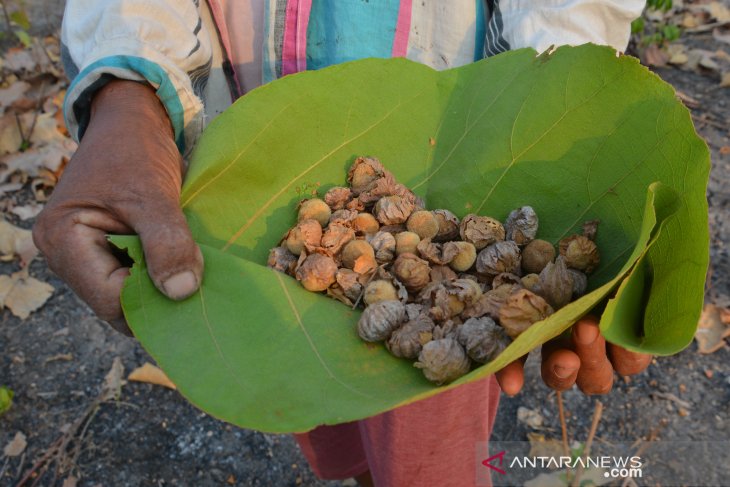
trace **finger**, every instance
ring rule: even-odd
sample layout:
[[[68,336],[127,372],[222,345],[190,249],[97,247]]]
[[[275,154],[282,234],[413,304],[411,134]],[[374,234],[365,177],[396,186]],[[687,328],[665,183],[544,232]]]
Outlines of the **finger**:
[[[543,350],[543,358],[541,366],[541,373],[544,383],[556,391],[563,391],[569,389],[575,382],[581,365],[579,357],[572,351],[566,348],[557,348],[545,347]]]
[[[580,360],[580,368],[576,381],[579,388],[586,394],[604,394],[610,392],[613,382],[613,368],[606,354],[606,346],[605,339],[601,336],[597,319],[593,317],[586,317],[577,322],[573,327],[573,339],[576,353]]]
[[[512,362],[500,370],[496,372],[496,378],[503,392],[509,396],[513,396],[520,392],[524,383],[523,359],[519,359]]]
[[[145,206],[136,214],[130,215],[130,221],[139,235],[142,243],[149,275],[159,290],[171,299],[182,300],[196,292],[202,280],[203,268],[203,255],[193,239],[181,209],[176,201],[154,201],[154,207]]]
[[[99,218],[91,212],[84,212],[67,217],[70,223],[66,224],[61,217],[54,225],[40,224],[33,235],[37,243],[46,256],[50,268],[66,281],[78,296],[85,301],[100,318],[109,322],[123,318],[119,299],[124,280],[129,272],[111,253],[104,231],[87,224]]]
[[[616,345],[608,343],[608,350],[609,356],[613,367],[619,375],[624,376],[638,374],[647,368],[653,357],[649,354],[644,354],[630,351]]]

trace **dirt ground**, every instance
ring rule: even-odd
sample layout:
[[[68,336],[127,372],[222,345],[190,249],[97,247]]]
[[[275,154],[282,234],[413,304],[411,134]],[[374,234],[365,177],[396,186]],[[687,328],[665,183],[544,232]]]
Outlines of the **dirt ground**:
[[[149,384],[129,383],[123,386],[119,400],[102,404],[90,425],[74,474],[80,478],[78,486],[238,485],[243,486],[331,486],[355,484],[317,481],[291,438],[240,429],[213,419],[190,405],[177,392]],[[23,322],[6,311],[0,312],[0,382],[16,392],[13,408],[0,418],[0,448],[20,430],[27,436],[28,446],[23,456],[0,459],[0,486],[13,485],[97,397],[101,384],[115,357],[120,357],[127,371],[151,360],[137,342],[117,334],[93,316],[89,309],[49,270],[40,258],[31,265],[31,274],[55,287],[54,295],[42,309]],[[654,433],[659,440],[730,441],[730,350],[726,348],[711,355],[699,355],[694,344],[678,355],[655,359],[647,371],[629,380],[617,380],[612,394],[598,398],[605,407],[596,435],[596,442],[630,443]],[[729,252],[730,225],[730,156],[723,147],[730,146],[730,88],[717,88],[719,79],[673,68],[661,68],[657,74],[699,103],[692,111],[698,131],[712,150],[713,167],[708,190],[710,209],[712,271],[708,283],[708,299],[722,306],[730,306]],[[539,379],[539,357],[528,359],[526,386],[517,397],[502,399],[492,441],[525,441],[531,428],[516,419],[519,406],[538,412],[545,420],[541,433],[556,439],[560,434],[555,395]],[[585,440],[597,398],[585,396],[576,389],[564,393],[569,433],[577,440]],[[53,8],[41,9],[42,2],[30,2],[49,29],[58,23],[61,0]],[[726,48],[707,33],[682,40],[710,50]],[[727,485],[726,472],[707,470],[703,485]],[[63,476],[52,482],[48,476],[39,485],[62,486]],[[0,273],[15,271],[16,264],[0,264]],[[13,221],[18,225],[28,227],[28,222]]]

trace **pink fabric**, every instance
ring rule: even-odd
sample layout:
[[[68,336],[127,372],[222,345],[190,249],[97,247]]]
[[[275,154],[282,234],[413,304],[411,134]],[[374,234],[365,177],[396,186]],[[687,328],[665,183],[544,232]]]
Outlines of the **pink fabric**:
[[[411,0],[401,0],[399,8],[397,23],[392,52],[392,57],[406,57],[407,53],[409,33],[411,24],[412,4]]]
[[[224,11],[220,2],[226,0],[207,0],[208,5],[212,16],[218,30],[219,37],[224,50],[224,54],[229,61],[233,59],[233,52],[231,46],[230,38],[227,27]],[[236,87],[240,87],[241,85],[235,72],[233,74]],[[237,93],[232,93],[234,100],[241,96],[240,89]]]
[[[282,75],[292,74],[293,73],[306,70],[306,36],[311,7],[311,0],[290,0],[287,2],[282,55]]]
[[[315,474],[324,479],[342,479],[358,475],[369,469],[377,487],[433,486],[446,487],[467,487],[475,484],[480,466],[477,462],[477,443],[488,441],[496,415],[500,391],[494,375],[484,379],[463,385],[435,396],[361,421],[332,426],[321,426],[307,433],[294,435]],[[492,484],[481,482],[479,486]]]

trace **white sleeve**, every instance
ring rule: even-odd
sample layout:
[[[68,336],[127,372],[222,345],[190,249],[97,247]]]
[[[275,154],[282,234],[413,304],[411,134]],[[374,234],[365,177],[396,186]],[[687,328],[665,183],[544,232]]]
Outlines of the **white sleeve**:
[[[171,119],[178,148],[184,154],[192,148],[204,125],[204,110],[201,98],[209,73],[212,53],[210,36],[201,18],[198,0],[67,0],[62,29],[62,55],[68,76],[73,79],[63,107],[69,132],[77,140],[82,136],[88,122],[90,105],[93,94],[111,79],[117,78],[149,82],[156,90]]]
[[[645,5],[645,0],[487,0],[489,15],[486,31],[485,57],[512,49],[531,47],[542,53],[552,46],[569,45],[578,45],[590,42],[601,45],[610,45],[620,52],[626,49],[630,36],[631,22],[640,16]]]

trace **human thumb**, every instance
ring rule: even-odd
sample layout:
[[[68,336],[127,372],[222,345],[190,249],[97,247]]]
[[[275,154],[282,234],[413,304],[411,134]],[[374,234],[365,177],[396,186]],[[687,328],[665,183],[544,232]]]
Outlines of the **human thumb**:
[[[176,201],[159,201],[155,201],[155,208],[142,212],[133,224],[141,240],[149,274],[156,287],[169,298],[176,300],[185,299],[197,291],[202,281],[203,269],[203,256],[193,238],[183,214]]]

